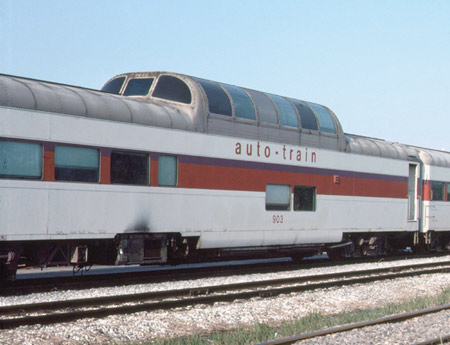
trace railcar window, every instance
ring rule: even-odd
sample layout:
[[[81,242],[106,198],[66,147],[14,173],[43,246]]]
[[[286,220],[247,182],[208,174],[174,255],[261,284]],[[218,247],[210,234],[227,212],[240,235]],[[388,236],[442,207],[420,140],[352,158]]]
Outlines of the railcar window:
[[[258,113],[258,118],[260,122],[271,123],[278,124],[278,119],[277,112],[273,104],[268,97],[264,93],[252,90],[246,90],[252,98],[256,106]]]
[[[321,131],[324,132],[336,134],[336,129],[334,121],[332,116],[327,109],[323,107],[320,105],[312,103],[308,103],[308,105],[312,107],[317,116],[319,122],[320,128]]]
[[[161,186],[177,186],[177,158],[173,156],[167,156],[161,155],[158,159],[158,184]]]
[[[294,186],[294,211],[315,211],[316,207],[316,187],[306,186]]]
[[[123,84],[125,80],[125,77],[120,77],[112,80],[104,86],[101,90],[104,92],[112,93],[115,94],[119,94]]]
[[[149,165],[148,155],[140,153],[120,152],[114,150],[111,154],[111,183],[121,184],[142,185],[148,185]]]
[[[145,96],[148,94],[152,84],[154,80],[154,78],[137,78],[135,79],[131,79],[128,83],[126,88],[124,92],[124,96],[135,96],[133,95]]]
[[[296,112],[292,105],[284,98],[280,96],[274,95],[270,94],[272,95],[269,95],[276,105],[279,111],[280,117],[280,124],[285,126],[294,127],[298,128],[299,126],[298,117]]]
[[[57,145],[55,148],[55,179],[62,181],[91,182],[98,182],[99,178],[99,151],[95,149],[87,148]]]
[[[213,82],[197,78],[194,79],[201,84],[206,94],[208,100],[209,108],[209,113],[219,114],[228,116],[232,116],[232,110],[230,101],[227,95],[223,89],[215,83]]]
[[[306,104],[300,101],[295,100],[291,100],[295,105],[300,115],[301,121],[301,127],[305,129],[316,130],[318,130],[318,126],[316,117],[310,107]]]
[[[440,182],[432,182],[432,200],[437,201],[443,201],[444,199],[444,183]]]
[[[40,144],[11,141],[6,141],[0,140],[0,178],[40,179],[42,176],[42,147]]]
[[[450,183],[448,184],[447,185],[447,201],[450,201]]]
[[[285,185],[267,184],[266,187],[266,210],[290,210],[290,191],[291,189],[289,185]]]
[[[234,104],[235,116],[238,118],[242,118],[254,120],[256,119],[255,109],[252,101],[245,91],[237,87],[231,85],[225,84],[221,84],[229,93],[231,96]]]
[[[157,84],[153,92],[152,96],[155,97],[178,102],[187,104],[191,104],[191,93],[189,87],[181,80],[172,76],[164,75],[159,77]]]

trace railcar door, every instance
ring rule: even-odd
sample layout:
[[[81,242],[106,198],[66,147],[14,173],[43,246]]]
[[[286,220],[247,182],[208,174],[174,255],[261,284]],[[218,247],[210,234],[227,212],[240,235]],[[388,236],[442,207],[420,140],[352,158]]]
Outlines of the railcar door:
[[[408,190],[408,221],[413,221],[417,220],[418,216],[419,199],[418,196],[418,186],[419,168],[419,164],[409,164]]]

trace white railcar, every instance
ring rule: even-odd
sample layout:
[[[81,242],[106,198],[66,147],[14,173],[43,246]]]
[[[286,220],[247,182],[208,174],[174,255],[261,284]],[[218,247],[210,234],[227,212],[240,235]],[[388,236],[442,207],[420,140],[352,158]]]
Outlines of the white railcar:
[[[345,135],[335,114],[324,106],[188,76],[164,72],[124,74],[114,77],[99,91],[4,75],[0,77],[0,256],[4,276],[13,277],[18,264],[34,265],[73,264],[81,266],[96,263],[108,264],[163,263],[210,260],[227,257],[290,255],[300,257],[327,251],[331,255],[358,255],[383,254],[392,249],[427,245],[435,249],[442,249],[449,243],[450,221],[450,153],[429,150],[352,135]]]

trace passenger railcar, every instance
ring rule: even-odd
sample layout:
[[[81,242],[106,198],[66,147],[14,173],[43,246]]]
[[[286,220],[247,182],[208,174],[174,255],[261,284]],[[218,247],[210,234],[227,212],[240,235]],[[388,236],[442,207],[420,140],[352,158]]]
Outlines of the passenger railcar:
[[[2,275],[7,278],[14,277],[18,265],[160,264],[242,257],[290,256],[298,258],[326,251],[330,256],[356,255],[380,255],[399,248],[447,249],[450,237],[450,153],[426,149],[343,133],[338,117],[329,109],[322,105],[179,74],[162,72],[120,74],[107,82],[101,91],[5,75],[0,75],[0,255]]]

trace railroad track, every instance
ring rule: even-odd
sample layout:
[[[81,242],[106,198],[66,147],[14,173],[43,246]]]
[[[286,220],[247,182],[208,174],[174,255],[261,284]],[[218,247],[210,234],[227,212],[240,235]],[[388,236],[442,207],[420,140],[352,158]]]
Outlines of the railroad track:
[[[306,260],[298,263],[288,261],[268,263],[238,264],[232,265],[225,263],[221,265],[209,266],[198,268],[176,268],[148,271],[114,273],[100,274],[92,274],[81,276],[34,278],[19,279],[12,282],[0,282],[0,296],[21,295],[32,293],[69,290],[80,290],[103,287],[122,286],[169,281],[173,281],[189,279],[198,279],[208,277],[239,275],[259,273],[272,273],[298,269],[303,269],[336,266],[348,264],[375,262],[381,258],[360,258],[336,262],[331,262],[327,259]],[[424,255],[412,255],[400,254],[387,258],[382,258],[383,261],[397,261],[409,259],[436,257],[448,255],[448,253],[435,253]]]
[[[254,264],[241,264],[233,265],[227,264],[197,268],[175,268],[147,271],[112,273],[95,274],[71,276],[39,278],[28,278],[7,282],[0,283],[0,296],[21,295],[30,293],[70,290],[83,290],[93,288],[134,285],[138,284],[155,283],[191,279],[198,279],[207,277],[226,276],[232,275],[275,272],[281,272],[294,269],[299,267],[299,265],[289,261],[283,262],[277,262],[272,263]],[[316,260],[304,266],[319,267],[329,264],[329,260]]]
[[[383,280],[446,272],[450,272],[450,261],[445,262],[420,264],[396,267],[315,275],[257,281],[215,286],[211,286],[134,294],[39,303],[15,305],[0,307],[0,328],[13,328],[25,325],[58,323],[72,321],[83,318],[101,318],[109,315],[177,308],[201,304],[213,304],[217,302],[228,302],[236,300],[243,300],[258,297],[269,297],[296,292],[308,291],[317,289],[366,283]],[[37,316],[32,313],[39,313]]]
[[[404,313],[386,316],[372,320],[365,321],[339,326],[293,336],[270,341],[258,344],[259,345],[286,345],[293,344],[300,341],[343,332],[366,327],[388,323],[392,323],[399,322],[418,317],[450,309],[450,304],[446,304],[438,306]],[[450,341],[450,335],[442,337],[427,340],[413,345],[427,345],[442,344]]]

